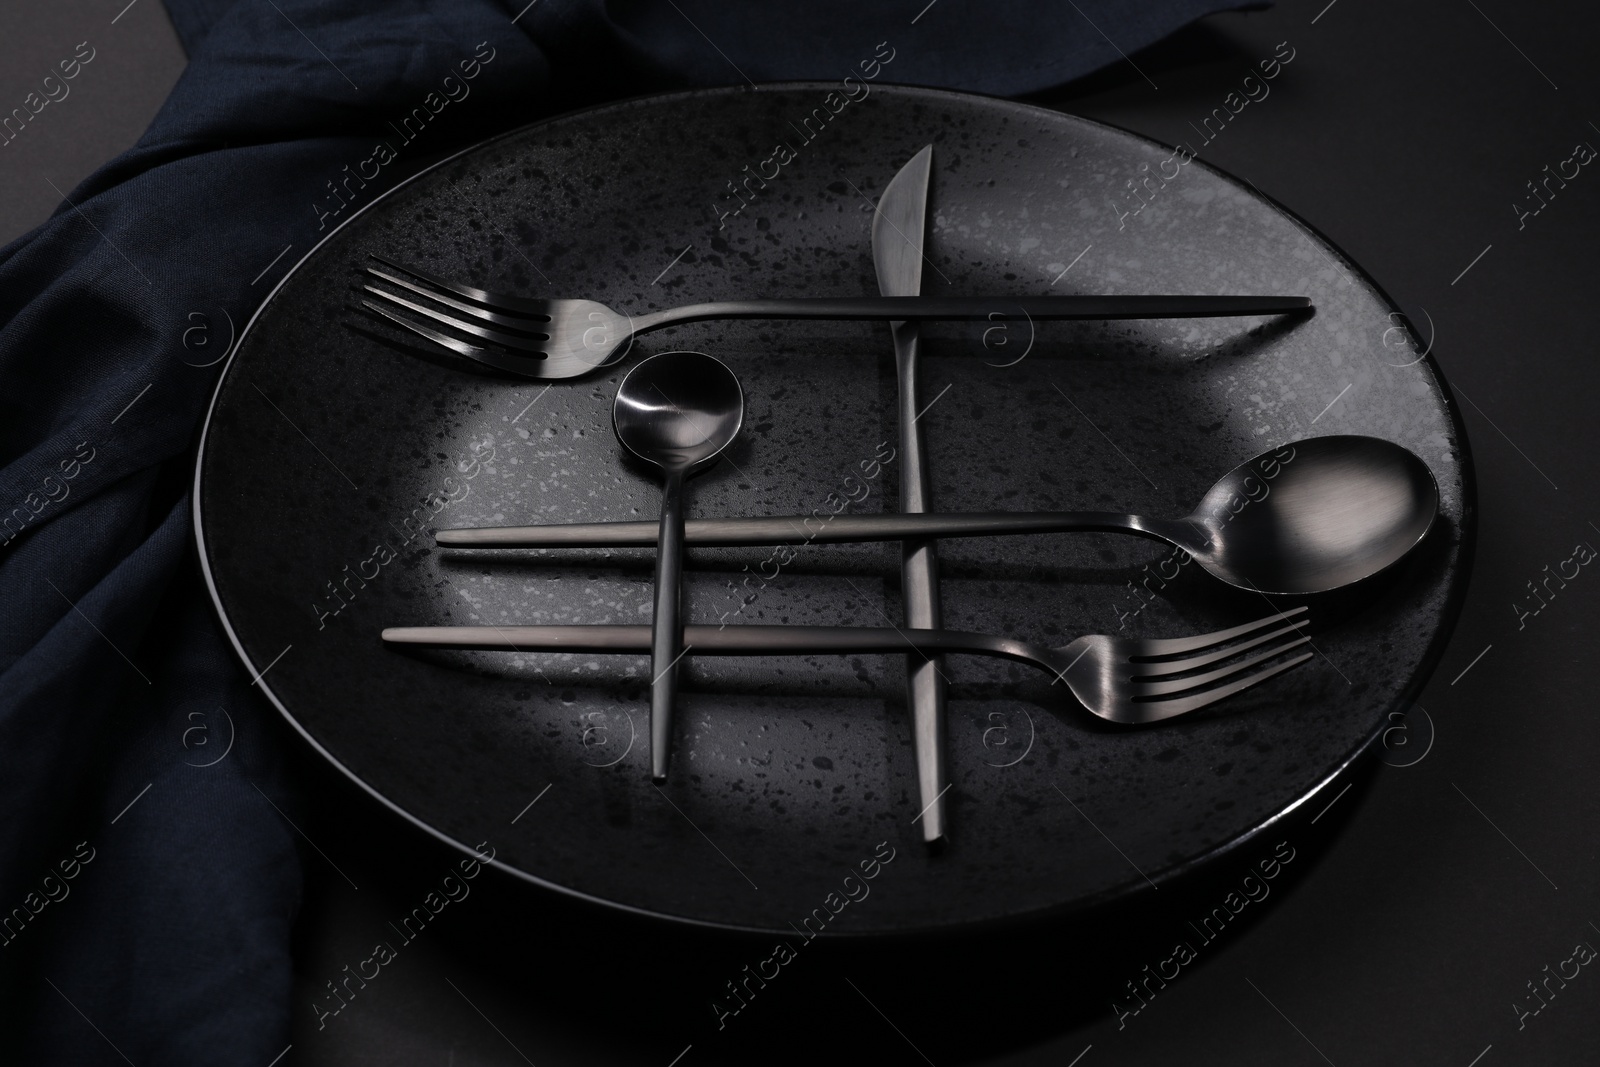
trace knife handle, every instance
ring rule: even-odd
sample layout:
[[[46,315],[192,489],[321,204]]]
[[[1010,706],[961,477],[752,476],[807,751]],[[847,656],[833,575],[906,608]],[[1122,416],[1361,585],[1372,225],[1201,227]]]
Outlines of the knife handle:
[[[943,796],[948,789],[945,716],[947,693],[940,658],[924,660],[907,659],[907,707],[910,712],[919,790],[921,831],[926,842],[933,843],[945,836]],[[898,400],[897,422],[900,453],[899,502],[903,515],[925,514],[931,504],[931,478],[922,430],[919,379],[920,335],[916,324],[898,321],[891,323],[897,366]],[[936,542],[932,540],[906,541],[902,551],[902,601],[905,626],[921,630],[937,630],[941,624]]]

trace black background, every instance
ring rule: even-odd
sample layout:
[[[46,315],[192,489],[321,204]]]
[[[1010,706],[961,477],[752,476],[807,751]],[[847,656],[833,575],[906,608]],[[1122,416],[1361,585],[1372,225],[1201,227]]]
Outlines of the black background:
[[[476,905],[453,907],[341,1016],[319,1032],[309,1004],[323,982],[368,954],[371,930],[412,905],[454,860],[302,754],[314,797],[305,831],[360,891],[309,850],[310,883],[297,941],[296,1028],[284,1064],[493,1064],[731,1062],[1342,1064],[1591,1063],[1600,1040],[1600,977],[1586,967],[1520,1028],[1513,1004],[1534,1005],[1526,984],[1600,937],[1593,761],[1600,752],[1592,626],[1600,617],[1600,573],[1587,568],[1538,614],[1518,620],[1528,583],[1600,535],[1594,494],[1596,374],[1591,320],[1600,225],[1600,174],[1587,167],[1519,230],[1525,185],[1583,141],[1600,147],[1593,17],[1585,4],[1421,3],[1310,0],[1246,15],[1221,15],[1041,102],[1169,142],[1180,140],[1282,40],[1297,52],[1267,99],[1251,105],[1200,155],[1291,208],[1361,264],[1410,314],[1463,405],[1479,482],[1478,546],[1467,607],[1435,678],[1374,759],[1220,868],[1093,920],[971,943],[877,944],[808,956],[719,1031],[705,1002],[771,947],[682,934],[541,896],[488,876],[474,882]],[[26,155],[0,156],[0,239],[24,233],[92,168],[132,143],[181,70],[182,54],[157,0],[141,0],[94,43],[100,53]],[[1208,913],[1280,839],[1296,854],[1271,888],[1120,1030],[1111,1001],[1136,1007],[1123,986],[1187,938],[1186,921]],[[106,4],[75,2],[8,8],[0,41],[0,92],[20,99]]]

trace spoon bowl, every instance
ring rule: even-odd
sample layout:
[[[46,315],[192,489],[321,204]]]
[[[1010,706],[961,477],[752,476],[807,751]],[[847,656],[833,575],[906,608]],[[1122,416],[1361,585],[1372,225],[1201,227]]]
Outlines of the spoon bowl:
[[[664,470],[688,471],[709,463],[736,438],[743,420],[743,394],[737,379],[725,363],[699,352],[683,351],[652,355],[633,368],[620,384],[613,409],[613,425],[619,441],[637,457]]]
[[[1176,524],[1170,539],[1188,552],[1210,573],[1237,587],[1284,594],[1313,594],[1347,586],[1386,569],[1410,552],[1425,537],[1438,512],[1438,488],[1428,467],[1408,449],[1375,437],[1344,435],[1299,440],[1253,459],[1226,474],[1209,490],[1193,514]]]

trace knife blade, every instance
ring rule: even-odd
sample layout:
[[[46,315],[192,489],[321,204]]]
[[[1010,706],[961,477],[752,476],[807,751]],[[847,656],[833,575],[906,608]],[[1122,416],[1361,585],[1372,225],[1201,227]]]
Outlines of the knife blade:
[[[874,264],[881,296],[920,296],[933,145],[929,144],[907,162],[885,188],[874,214],[871,237]],[[946,741],[946,684],[942,658],[907,657],[907,701],[911,712],[923,839],[931,845],[946,836],[944,794],[947,788]],[[915,322],[897,321],[889,323],[897,360],[900,511],[907,513],[927,512],[931,506],[931,485],[921,428],[918,380],[919,328]],[[941,625],[935,541],[907,542],[902,546],[902,585],[904,624],[912,629],[939,629]]]

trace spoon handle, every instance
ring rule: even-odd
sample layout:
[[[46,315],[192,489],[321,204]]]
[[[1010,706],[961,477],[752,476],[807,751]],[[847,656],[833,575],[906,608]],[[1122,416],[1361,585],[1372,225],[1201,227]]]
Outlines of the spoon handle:
[[[981,513],[951,513],[817,514],[802,516],[688,520],[684,528],[685,544],[696,546],[735,546],[886,541],[1085,531],[1126,532],[1171,542],[1174,536],[1183,537],[1187,526],[1125,514],[1102,512],[989,512]],[[438,544],[458,547],[545,548],[568,547],[647,547],[657,543],[658,527],[650,522],[624,521],[620,522],[476,528],[438,531]]]
[[[685,529],[683,506],[683,473],[669,470],[664,476],[661,511],[658,529],[651,644],[651,775],[656,782],[665,781],[668,772],[677,686],[677,667],[683,651],[680,618],[682,569]]]

